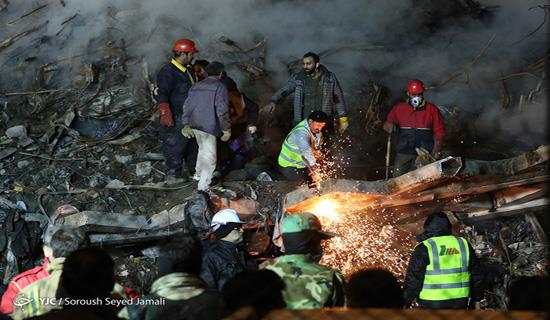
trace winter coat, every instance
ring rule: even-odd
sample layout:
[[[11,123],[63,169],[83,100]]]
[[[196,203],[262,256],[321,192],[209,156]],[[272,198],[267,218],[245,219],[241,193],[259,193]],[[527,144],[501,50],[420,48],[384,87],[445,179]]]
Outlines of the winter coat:
[[[431,152],[435,143],[441,145],[445,132],[445,126],[443,118],[439,110],[436,106],[429,102],[423,107],[417,110],[412,107],[406,102],[400,102],[393,107],[387,117],[387,122],[399,126],[398,139],[396,150],[399,153],[416,155],[415,148],[424,148]]]
[[[157,85],[158,89],[156,98],[157,102],[162,103],[166,102],[170,104],[171,110],[175,119],[181,116],[183,110],[182,108],[186,98],[187,98],[189,90],[196,80],[193,77],[191,69],[179,65],[184,71],[178,68],[178,64],[172,61],[163,66],[157,75]]]
[[[320,64],[319,71],[321,72],[322,104],[321,110],[331,116],[338,118],[347,116],[347,107],[344,99],[344,95],[341,87],[334,73],[330,72],[327,68]],[[284,86],[275,93],[270,100],[272,102],[277,103],[282,99],[292,93],[294,93],[293,107],[294,111],[293,124],[295,125],[307,117],[302,115],[304,106],[304,93],[305,73],[303,70],[291,76],[291,77]]]
[[[218,240],[210,245],[203,255],[200,277],[206,283],[209,290],[221,292],[224,285],[229,279],[233,278],[236,274],[249,268],[243,252],[239,245],[228,241]]]
[[[228,101],[228,92],[222,82],[215,77],[208,77],[197,83],[189,90],[189,94],[184,104],[184,109],[182,119],[183,125],[188,125],[193,128],[219,137],[223,131],[229,130],[231,126],[229,118]]]
[[[211,292],[207,292],[204,283],[197,277],[193,275],[184,273],[172,273],[161,277],[154,281],[152,285],[150,294],[142,298],[161,302],[160,305],[131,305],[122,310],[119,314],[120,318],[135,320],[171,319],[194,320],[192,319],[208,320],[220,319],[223,312],[223,306],[222,299],[217,295]]]
[[[404,283],[404,296],[406,304],[410,305],[415,299],[422,308],[439,309],[462,309],[468,307],[468,299],[454,299],[439,301],[423,301],[418,298],[423,286],[426,269],[429,263],[429,258],[427,249],[421,242],[415,248],[410,259]],[[470,296],[473,301],[477,300],[479,288],[482,278],[479,268],[475,252],[468,242],[469,254],[469,268],[471,276],[470,281]],[[448,227],[447,222],[437,219],[433,219],[429,225],[425,226],[425,230],[423,234],[418,237],[419,242],[434,237],[448,235],[452,235],[452,230]]]

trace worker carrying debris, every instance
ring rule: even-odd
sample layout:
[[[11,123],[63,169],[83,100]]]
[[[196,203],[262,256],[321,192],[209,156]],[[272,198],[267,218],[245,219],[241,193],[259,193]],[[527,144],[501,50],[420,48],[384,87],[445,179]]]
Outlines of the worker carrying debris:
[[[423,82],[417,79],[408,81],[407,90],[406,89],[408,98],[406,102],[400,102],[393,106],[387,117],[383,127],[389,134],[397,133],[398,141],[395,148],[396,152],[394,161],[393,174],[394,177],[404,174],[414,169],[414,162],[418,155],[424,155],[429,152],[434,160],[438,158],[442,147],[442,143],[445,133],[445,126],[444,121],[439,109],[433,104],[427,101],[423,95],[425,88]]]
[[[226,88],[220,80],[221,75],[224,70],[224,65],[219,62],[212,62],[206,66],[205,70],[208,76],[203,80],[197,83],[190,89],[189,94],[184,104],[184,109],[181,121],[184,126],[181,132],[183,136],[189,139],[195,137],[197,141],[199,150],[196,163],[195,172],[193,179],[198,181],[198,189],[203,191],[209,188],[216,167],[217,159],[217,151],[216,140],[218,136],[221,136],[221,141],[227,142],[231,136],[231,124],[229,119],[228,102],[228,93]]]
[[[312,52],[307,52],[302,59],[303,69],[299,72],[290,77],[287,83],[272,96],[269,103],[264,107],[267,111],[272,112],[279,101],[290,94],[294,92],[294,109],[293,124],[295,125],[307,118],[310,113],[314,111],[323,111],[330,117],[330,121],[328,121],[326,131],[332,133],[334,126],[334,119],[338,119],[338,129],[341,134],[347,129],[348,125],[347,108],[342,89],[336,76],[324,66],[320,64],[320,59],[318,55]]]
[[[182,127],[181,118],[183,111],[183,106],[189,90],[195,82],[193,71],[190,66],[195,54],[198,52],[194,42],[188,39],[180,39],[175,42],[172,49],[173,57],[169,63],[167,63],[162,67],[157,76],[157,83],[158,89],[156,98],[158,102],[160,117],[160,132],[161,148],[165,158],[168,169],[167,182],[177,177],[188,177],[195,167],[196,157],[198,147],[194,138],[188,138],[181,135]]]
[[[319,181],[319,171],[320,151],[319,151],[322,140],[322,129],[326,126],[329,119],[328,115],[322,111],[313,111],[306,120],[302,121],[292,129],[283,142],[278,159],[279,169],[287,180],[304,182],[307,181],[308,183],[318,185]]]
[[[420,242],[415,248],[410,259],[404,284],[404,294],[407,305],[411,306],[415,299],[422,308],[439,309],[467,309],[471,298],[475,302],[480,281],[479,269],[475,252],[465,238],[452,235],[452,226],[445,213],[440,212],[429,215],[424,224],[424,232],[418,237]]]
[[[321,240],[333,238],[335,234],[322,230],[320,220],[313,213],[303,213],[286,216],[282,221],[281,228],[285,255],[279,257],[271,264],[267,265],[266,269],[273,271],[278,274],[287,286],[282,293],[288,309],[308,309],[345,306],[344,279],[340,272],[318,263],[322,257],[323,251],[321,244]]]

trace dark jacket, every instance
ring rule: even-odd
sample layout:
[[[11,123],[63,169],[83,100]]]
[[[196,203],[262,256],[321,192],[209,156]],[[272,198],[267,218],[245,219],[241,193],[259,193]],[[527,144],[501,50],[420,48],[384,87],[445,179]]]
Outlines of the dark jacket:
[[[208,77],[197,83],[189,90],[189,94],[184,104],[184,110],[182,118],[182,124],[190,126],[195,129],[211,134],[215,136],[220,136],[222,131],[229,130],[231,125],[229,120],[228,101],[228,92],[224,85],[215,77]]]
[[[406,304],[410,306],[415,299],[422,308],[437,309],[464,309],[468,307],[468,299],[453,299],[441,301],[423,301],[418,298],[423,286],[425,271],[429,263],[429,259],[427,249],[423,244],[419,243],[415,248],[410,259],[404,283],[404,296]],[[468,242],[469,253],[470,259],[469,258],[470,282],[470,298],[474,301],[478,301],[480,283],[482,279],[479,268],[475,252]],[[426,226],[423,234],[419,236],[417,240],[421,242],[429,238],[453,234],[449,223],[440,219],[435,218]]]
[[[206,283],[209,290],[221,292],[224,284],[238,273],[246,269],[247,269],[247,263],[245,259],[244,252],[239,245],[228,241],[219,240],[211,244],[203,255],[200,277]]]
[[[130,305],[123,310],[120,315],[131,320],[176,319],[188,320],[199,319],[201,320],[220,319],[223,313],[223,303],[221,297],[216,294],[205,291],[204,283],[197,277],[193,275],[184,273],[172,273],[163,276],[154,281],[151,287],[151,293],[141,298],[160,302],[160,305]]]
[[[181,115],[183,110],[182,108],[187,97],[189,90],[194,83],[194,79],[191,72],[191,69],[187,68],[186,73],[177,68],[172,62],[167,62],[161,69],[157,75],[157,81],[158,91],[156,99],[160,103],[166,102],[170,104],[171,110],[175,118]]]
[[[321,110],[331,116],[338,118],[347,116],[347,108],[342,89],[334,73],[330,72],[327,68],[320,64],[319,69],[322,74],[321,76],[322,100],[322,108]],[[305,74],[303,70],[291,76],[291,77],[284,86],[274,94],[270,100],[272,102],[277,103],[283,98],[294,92],[294,114],[293,123],[296,124],[304,119],[302,115],[304,104],[304,90]]]

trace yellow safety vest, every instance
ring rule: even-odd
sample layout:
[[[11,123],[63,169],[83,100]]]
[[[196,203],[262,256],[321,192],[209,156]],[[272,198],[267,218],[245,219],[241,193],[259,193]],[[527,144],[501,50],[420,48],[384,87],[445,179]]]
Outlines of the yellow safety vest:
[[[470,290],[469,251],[467,241],[463,238],[450,235],[445,236],[433,237],[421,242],[427,248],[429,259],[429,265],[427,266],[422,289],[419,295],[419,299],[430,301],[437,301],[453,299],[465,298],[469,297]]]
[[[309,134],[309,130],[306,119],[302,121],[295,127],[291,131],[287,136],[284,141],[278,158],[278,164],[282,167],[292,167],[300,169],[307,167],[303,160],[302,155],[298,146],[291,141],[290,137],[295,134]]]

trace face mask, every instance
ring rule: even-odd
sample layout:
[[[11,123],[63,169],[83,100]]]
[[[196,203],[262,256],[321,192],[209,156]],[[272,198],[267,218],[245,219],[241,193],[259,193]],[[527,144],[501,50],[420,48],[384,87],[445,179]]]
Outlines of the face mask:
[[[409,98],[409,103],[412,107],[416,109],[422,106],[424,101],[422,96],[413,96]]]

